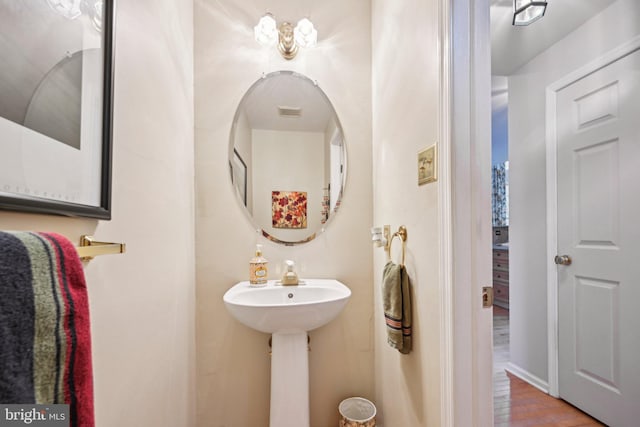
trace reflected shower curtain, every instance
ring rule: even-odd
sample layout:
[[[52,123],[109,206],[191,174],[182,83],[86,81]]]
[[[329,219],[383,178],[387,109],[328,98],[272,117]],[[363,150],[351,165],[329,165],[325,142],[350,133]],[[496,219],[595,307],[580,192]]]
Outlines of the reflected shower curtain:
[[[508,217],[507,170],[508,170],[505,164],[492,165],[492,216],[493,226],[508,226]]]

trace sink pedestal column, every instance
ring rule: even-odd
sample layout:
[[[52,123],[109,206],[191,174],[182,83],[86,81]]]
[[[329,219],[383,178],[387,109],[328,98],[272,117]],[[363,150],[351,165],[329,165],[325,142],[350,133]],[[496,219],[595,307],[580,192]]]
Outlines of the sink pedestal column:
[[[270,410],[270,427],[306,427],[310,426],[309,413],[309,377],[307,332],[296,332],[292,333],[272,333],[271,383]]]

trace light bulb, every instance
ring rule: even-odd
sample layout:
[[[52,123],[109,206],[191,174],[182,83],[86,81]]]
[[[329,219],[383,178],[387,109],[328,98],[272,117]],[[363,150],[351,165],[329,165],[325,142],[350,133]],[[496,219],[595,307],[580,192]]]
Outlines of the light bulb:
[[[294,30],[294,38],[297,44],[302,47],[312,47],[316,45],[317,41],[317,31],[314,27],[313,23],[307,18],[302,18],[297,24]]]
[[[256,41],[262,45],[271,46],[275,45],[278,39],[278,32],[277,28],[276,21],[273,16],[269,12],[260,19],[258,24],[254,28],[254,33]]]

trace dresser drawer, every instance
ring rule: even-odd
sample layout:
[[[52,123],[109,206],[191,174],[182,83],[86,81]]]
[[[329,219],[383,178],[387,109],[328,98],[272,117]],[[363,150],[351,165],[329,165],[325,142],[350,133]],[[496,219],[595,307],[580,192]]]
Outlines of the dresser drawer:
[[[509,251],[507,250],[498,250],[494,249],[493,252],[493,260],[495,261],[497,260],[508,261],[509,257]]]
[[[494,270],[493,273],[493,279],[507,282],[509,281],[509,273],[508,271],[504,271]]]
[[[494,289],[494,299],[499,300],[507,302],[509,301],[509,287],[501,284],[494,283],[493,287]]]
[[[503,270],[507,270],[507,272],[509,268],[509,264],[508,259],[498,259],[494,258],[493,261],[493,269]]]

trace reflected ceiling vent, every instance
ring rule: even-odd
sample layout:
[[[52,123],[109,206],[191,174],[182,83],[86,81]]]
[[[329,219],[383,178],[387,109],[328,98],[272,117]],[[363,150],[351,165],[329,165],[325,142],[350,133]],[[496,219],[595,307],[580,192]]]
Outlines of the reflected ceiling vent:
[[[296,107],[278,106],[278,108],[279,116],[284,117],[301,117],[302,111],[300,107]]]

